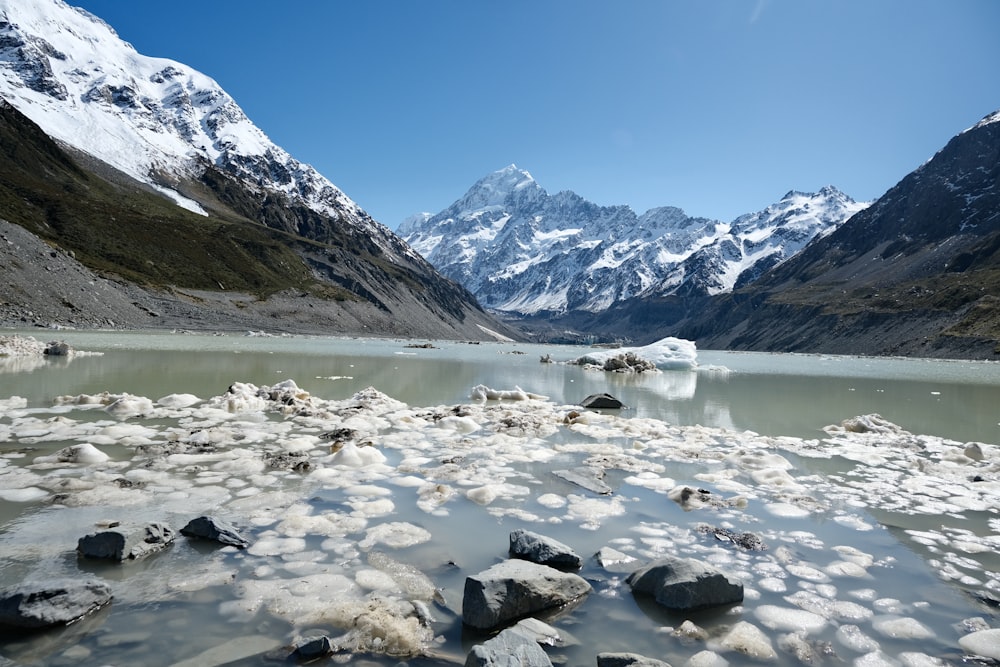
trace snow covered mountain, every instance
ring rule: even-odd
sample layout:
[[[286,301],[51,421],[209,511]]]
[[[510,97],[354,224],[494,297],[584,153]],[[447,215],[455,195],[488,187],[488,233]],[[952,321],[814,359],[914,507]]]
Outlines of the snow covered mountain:
[[[191,181],[199,181],[208,165],[256,189],[281,194],[319,214],[348,223],[373,236],[379,246],[393,254],[408,254],[408,249],[392,239],[392,234],[313,168],[294,159],[257,128],[234,101],[213,79],[173,60],[143,56],[98,17],[58,0],[0,0],[0,95],[57,140],[105,162],[195,212],[206,213],[203,205],[188,193]],[[288,231],[308,236],[307,230],[292,227]]]
[[[0,217],[23,227],[50,245],[73,253],[87,268],[156,292],[154,298],[209,304],[211,299],[175,294],[175,289],[220,291],[211,298],[230,299],[235,290],[253,295],[261,311],[277,312],[279,301],[295,297],[266,323],[291,328],[296,317],[309,322],[310,331],[474,338],[498,326],[465,288],[445,278],[391,230],[376,221],[329,180],[273,143],[214,80],[177,61],[141,55],[100,18],[60,0],[0,0],[0,197]],[[215,311],[191,316],[204,323]],[[23,311],[33,311],[26,296]]]
[[[444,274],[466,286],[487,309],[523,315],[556,314],[574,311],[597,312],[633,297],[668,295],[713,295],[752,281],[764,271],[796,253],[813,238],[827,234],[865,206],[830,186],[814,194],[792,192],[765,210],[740,217],[730,223],[689,216],[676,207],[653,208],[640,216],[627,206],[598,206],[567,190],[550,196],[527,172],[512,165],[480,179],[462,198],[437,215],[422,214],[406,219],[397,231]]]

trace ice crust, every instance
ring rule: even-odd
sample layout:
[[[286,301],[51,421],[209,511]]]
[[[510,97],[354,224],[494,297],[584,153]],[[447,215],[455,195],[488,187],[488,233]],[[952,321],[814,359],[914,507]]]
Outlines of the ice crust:
[[[5,441],[44,449],[28,457],[12,447],[0,456],[0,499],[12,503],[52,503],[48,510],[19,518],[19,530],[5,536],[8,558],[23,565],[40,562],[56,571],[62,566],[55,544],[76,541],[75,527],[110,519],[159,520],[216,512],[254,536],[247,552],[205,563],[185,576],[136,575],[121,596],[150,602],[225,584],[236,598],[219,603],[222,616],[245,623],[263,610],[300,629],[329,623],[349,634],[352,645],[400,656],[419,654],[434,645],[425,603],[441,599],[432,577],[407,558],[435,545],[434,519],[479,512],[490,523],[569,525],[589,534],[620,533],[603,544],[632,559],[652,559],[680,551],[727,569],[748,586],[743,616],[710,640],[694,664],[720,664],[721,656],[771,659],[776,650],[797,650],[824,632],[861,664],[878,664],[889,642],[943,641],[920,615],[919,600],[901,601],[879,592],[879,569],[893,566],[854,546],[825,542],[809,529],[812,521],[828,521],[858,534],[880,529],[864,509],[915,517],[993,511],[1000,506],[1000,483],[996,482],[1000,448],[908,433],[878,416],[863,416],[829,429],[822,439],[776,438],[698,426],[682,427],[650,419],[591,413],[578,422],[566,418],[578,409],[524,391],[472,388],[472,405],[410,407],[370,387],[342,400],[320,400],[288,379],[270,387],[236,382],[217,397],[174,394],[157,399],[107,393],[57,398],[54,406],[31,406],[16,397],[0,399],[0,434]],[[979,591],[1000,591],[1000,574],[979,568],[974,556],[1000,551],[1000,519],[992,519],[989,532],[943,527],[906,529],[911,540],[932,549],[942,577]],[[701,520],[736,529],[775,516],[762,535],[769,548],[752,554],[712,540],[694,528]],[[599,496],[549,475],[569,462],[616,475],[613,494]],[[844,463],[834,478],[806,472],[797,460],[836,458]],[[693,506],[676,509],[683,487],[709,486]],[[994,634],[964,636],[961,647],[979,651]],[[612,580],[599,594],[619,595]],[[659,519],[671,507],[683,518]],[[649,497],[663,501],[654,511]]]

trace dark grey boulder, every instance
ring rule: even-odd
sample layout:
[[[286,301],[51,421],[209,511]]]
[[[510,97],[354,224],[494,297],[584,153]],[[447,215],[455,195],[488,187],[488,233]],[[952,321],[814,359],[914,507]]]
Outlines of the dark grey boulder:
[[[503,626],[509,622],[540,612],[558,608],[578,600],[593,590],[588,582],[577,575],[528,561],[513,559],[497,564],[478,574],[466,578],[464,590],[462,614],[463,622],[470,627],[487,630]]]
[[[582,559],[568,546],[554,539],[527,530],[520,529],[510,532],[510,539],[509,554],[513,557],[561,569],[579,569],[582,565]]]
[[[104,531],[88,535],[79,539],[77,549],[78,554],[83,557],[110,560],[120,562],[128,560],[137,560],[164,549],[172,543],[175,537],[173,530],[167,524],[152,522],[144,526],[132,527],[117,527]]]
[[[40,629],[69,624],[109,604],[112,599],[111,589],[106,583],[96,580],[55,579],[57,580],[24,582],[13,588],[0,593],[0,626],[25,629]]]
[[[616,653],[607,652],[597,655],[597,667],[671,667],[669,663],[632,653]]]
[[[305,640],[295,648],[294,655],[299,658],[310,659],[324,657],[334,653],[335,648],[329,637],[325,636],[319,636]]]
[[[581,407],[593,409],[621,409],[626,407],[620,400],[607,393],[602,393],[588,396],[579,403]]]
[[[193,538],[199,538],[237,547],[242,549],[248,547],[250,543],[238,531],[234,526],[213,516],[202,516],[188,522],[179,532],[183,535]]]
[[[731,579],[719,571],[696,560],[667,557],[653,562],[631,574],[626,580],[634,593],[652,595],[660,605],[668,609],[682,611],[718,606],[737,604],[743,601],[744,591],[742,583]]]
[[[467,656],[464,667],[552,667],[552,662],[539,644],[522,634],[511,629],[507,629],[482,644],[475,645]]]
[[[69,356],[72,350],[68,343],[60,341],[50,341],[43,350],[43,355],[54,356]]]

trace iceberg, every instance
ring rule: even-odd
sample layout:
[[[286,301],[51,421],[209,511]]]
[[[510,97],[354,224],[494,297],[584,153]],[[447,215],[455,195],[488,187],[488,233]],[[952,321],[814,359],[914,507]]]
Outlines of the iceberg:
[[[615,370],[613,360],[630,357],[647,362],[658,370],[693,370],[697,365],[696,344],[692,341],[671,337],[667,337],[645,346],[595,350],[567,363],[589,366],[598,366],[606,370]]]

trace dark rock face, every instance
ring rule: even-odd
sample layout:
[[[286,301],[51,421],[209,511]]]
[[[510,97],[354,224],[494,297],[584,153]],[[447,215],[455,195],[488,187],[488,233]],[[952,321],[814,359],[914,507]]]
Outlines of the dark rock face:
[[[465,582],[462,613],[463,622],[470,627],[487,630],[503,626],[508,622],[539,612],[560,607],[580,599],[592,590],[589,583],[577,575],[563,572],[547,566],[521,560],[509,560],[498,564],[476,575],[468,577]]]
[[[71,623],[109,604],[112,599],[111,589],[107,584],[94,580],[81,581],[67,579],[65,580],[26,582],[0,594],[0,626],[27,629],[42,629]]]
[[[688,310],[688,317],[670,329],[672,334],[696,340],[702,348],[968,358],[995,358],[1000,329],[1000,207],[1000,123],[994,115],[950,140],[933,158],[900,181],[870,207],[858,213],[832,233],[811,243],[801,253],[772,269],[747,288],[713,298]]]
[[[535,642],[513,629],[507,629],[482,644],[474,646],[464,663],[465,667],[552,667],[552,663],[543,649]]]
[[[173,530],[166,524],[154,522],[145,526],[129,528],[116,528],[84,536],[78,541],[77,552],[81,557],[103,559],[121,562],[141,559],[165,548],[171,544],[175,537]]]
[[[579,569],[582,565],[582,559],[568,546],[558,541],[521,528],[510,533],[510,544],[509,553],[513,557],[561,569]]]
[[[597,659],[597,667],[670,667],[669,663],[632,653],[613,653],[608,652],[598,654]]]
[[[729,578],[721,572],[695,560],[669,557],[653,562],[630,575],[627,580],[634,593],[647,594],[655,597],[656,601],[667,609],[681,611],[736,604],[743,602],[743,585]]]
[[[213,516],[203,516],[192,520],[180,530],[180,534],[190,537],[214,541],[222,544],[245,548],[250,544],[238,531],[234,526]]]
[[[596,409],[620,409],[626,407],[621,401],[611,395],[606,393],[589,395],[579,403],[582,407]]]

